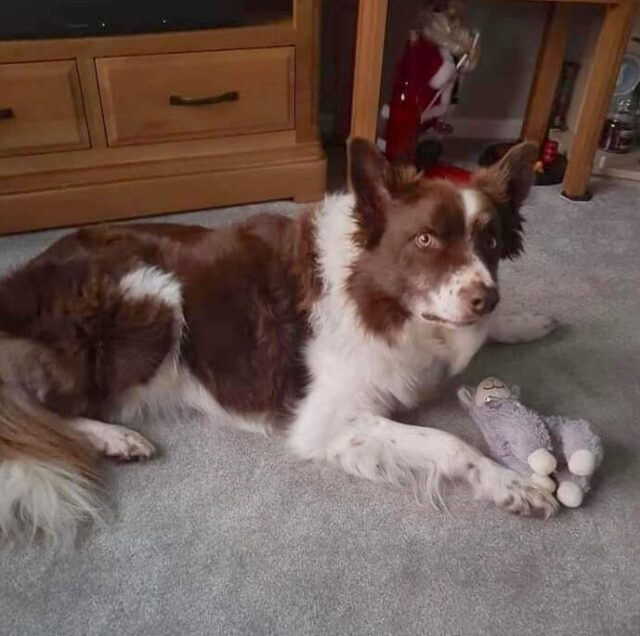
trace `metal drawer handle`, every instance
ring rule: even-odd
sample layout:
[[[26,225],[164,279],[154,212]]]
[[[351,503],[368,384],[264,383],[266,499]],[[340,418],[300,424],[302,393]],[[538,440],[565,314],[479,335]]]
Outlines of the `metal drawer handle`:
[[[14,113],[12,109],[13,108],[0,108],[0,120],[10,119],[14,117]]]
[[[208,97],[194,98],[196,97],[188,97],[177,95],[170,95],[169,100],[170,105],[175,106],[201,106],[212,105],[227,102],[239,101],[239,93],[236,91],[231,91],[222,94]]]

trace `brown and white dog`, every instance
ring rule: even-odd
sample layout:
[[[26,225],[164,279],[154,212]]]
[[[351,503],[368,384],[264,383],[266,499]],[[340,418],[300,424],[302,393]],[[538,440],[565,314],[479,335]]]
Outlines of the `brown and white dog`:
[[[81,518],[97,516],[95,452],[124,459],[152,456],[154,446],[139,434],[121,425],[169,409],[193,409],[217,422],[224,420],[282,431],[289,449],[300,458],[327,461],[363,478],[412,486],[433,499],[441,476],[466,481],[475,494],[515,513],[548,516],[557,509],[553,497],[445,431],[403,424],[388,418],[399,408],[413,408],[449,376],[461,371],[488,337],[504,342],[529,341],[552,330],[554,321],[534,314],[500,320],[491,315],[498,302],[497,270],[500,259],[517,257],[522,248],[520,207],[531,186],[535,146],[517,145],[497,166],[477,172],[470,186],[462,189],[446,182],[421,180],[412,170],[389,166],[373,145],[357,139],[350,147],[350,167],[354,193],[328,196],[319,208],[296,219],[272,215],[258,216],[242,224],[214,230],[191,226],[146,224],[88,228],[68,235],[0,282],[0,530],[7,535],[38,533],[57,540],[72,537]]]

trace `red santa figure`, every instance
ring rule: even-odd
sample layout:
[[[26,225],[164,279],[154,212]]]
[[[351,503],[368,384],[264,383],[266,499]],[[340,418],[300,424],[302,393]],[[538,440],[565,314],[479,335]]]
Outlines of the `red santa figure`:
[[[384,130],[383,136],[378,139],[378,144],[389,160],[417,163],[422,167],[436,163],[441,149],[440,137],[451,129],[444,121],[444,117],[449,109],[459,73],[473,71],[479,58],[478,35],[473,36],[462,24],[460,5],[452,0],[429,0],[424,3],[423,29],[419,32],[412,31],[396,70],[390,104],[384,106],[381,112]],[[416,157],[416,147],[422,150],[418,154],[423,156]]]

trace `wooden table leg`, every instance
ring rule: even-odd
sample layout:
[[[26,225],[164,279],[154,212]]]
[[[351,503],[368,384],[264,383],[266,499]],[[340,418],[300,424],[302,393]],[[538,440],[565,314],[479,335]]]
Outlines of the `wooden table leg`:
[[[622,56],[626,49],[637,5],[630,2],[618,5],[610,4],[606,6],[604,20],[598,38],[584,93],[573,141],[570,151],[569,162],[563,184],[563,196],[572,200],[589,200],[591,196],[587,189],[589,179],[603,124],[615,85]]]
[[[522,129],[521,138],[535,142],[541,146],[546,137],[556,88],[561,72],[565,51],[571,5],[563,3],[557,3],[549,6],[549,13],[539,53],[535,72],[529,95],[528,103]]]
[[[388,0],[360,0],[358,16],[353,90],[351,124],[351,137],[361,137],[374,141],[377,127],[380,88],[385,37]]]

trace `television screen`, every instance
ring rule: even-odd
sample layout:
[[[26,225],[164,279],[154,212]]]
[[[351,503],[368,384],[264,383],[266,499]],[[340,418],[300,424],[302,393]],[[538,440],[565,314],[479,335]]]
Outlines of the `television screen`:
[[[124,34],[236,26],[242,23],[244,11],[244,0],[0,0],[0,39],[65,37]]]

